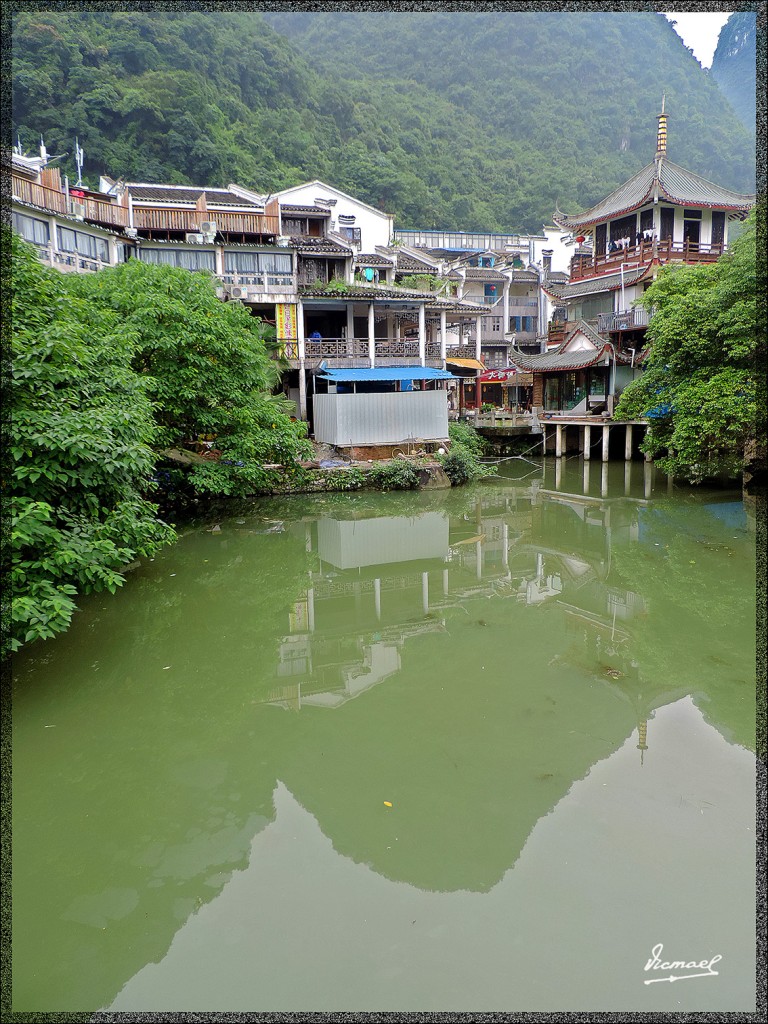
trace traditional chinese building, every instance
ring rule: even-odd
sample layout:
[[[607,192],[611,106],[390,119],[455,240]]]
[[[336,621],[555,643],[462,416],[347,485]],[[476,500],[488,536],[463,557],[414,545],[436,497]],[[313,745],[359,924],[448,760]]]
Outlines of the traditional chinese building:
[[[512,364],[534,374],[534,402],[552,414],[588,413],[599,388],[605,387],[603,410],[612,415],[615,400],[641,362],[649,311],[635,304],[665,265],[715,262],[728,248],[728,223],[745,218],[755,203],[755,196],[736,193],[672,162],[667,155],[667,116],[663,109],[658,118],[657,149],[653,160],[599,203],[583,213],[570,215],[555,211],[555,222],[572,235],[577,247],[571,261],[569,282],[544,281],[542,286],[555,308],[548,329],[548,351],[537,356],[512,355]]]

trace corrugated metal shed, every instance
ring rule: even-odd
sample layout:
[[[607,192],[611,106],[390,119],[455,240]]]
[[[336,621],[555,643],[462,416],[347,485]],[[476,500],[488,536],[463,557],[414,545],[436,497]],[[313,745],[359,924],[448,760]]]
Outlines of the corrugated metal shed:
[[[351,394],[315,394],[314,399],[314,434],[317,441],[338,446],[359,445],[402,444],[410,440],[427,441],[445,440],[448,436],[447,391],[434,391]]]

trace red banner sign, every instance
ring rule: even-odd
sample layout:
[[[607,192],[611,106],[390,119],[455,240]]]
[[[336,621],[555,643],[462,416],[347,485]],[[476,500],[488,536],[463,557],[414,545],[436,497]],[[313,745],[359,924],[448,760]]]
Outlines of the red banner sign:
[[[517,375],[518,371],[512,368],[489,370],[483,373],[479,377],[480,383],[499,383],[514,382],[514,379]]]

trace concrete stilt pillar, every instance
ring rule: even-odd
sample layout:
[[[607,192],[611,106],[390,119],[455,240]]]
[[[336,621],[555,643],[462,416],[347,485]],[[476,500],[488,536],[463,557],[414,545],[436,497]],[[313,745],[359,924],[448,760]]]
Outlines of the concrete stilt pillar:
[[[307,421],[307,395],[306,378],[305,361],[302,357],[299,361],[299,416],[302,421]]]
[[[556,457],[560,458],[563,454],[563,425],[559,423],[556,427]]]
[[[651,496],[653,485],[653,466],[652,462],[648,461],[644,463],[644,495],[646,499],[650,498]]]
[[[374,592],[375,612],[377,620],[381,620],[381,580],[377,577],[374,581]]]
[[[422,601],[424,614],[429,613],[429,576],[428,572],[422,572]]]
[[[632,451],[633,429],[632,424],[626,424],[625,429],[625,460],[630,461],[632,458]]]
[[[476,576],[478,580],[482,579],[482,542],[477,540],[476,545]]]
[[[562,474],[563,459],[557,459],[555,463],[555,487],[558,491],[561,488]]]
[[[546,456],[547,444],[547,439],[546,428],[542,422],[542,456]]]
[[[589,460],[585,460],[583,464],[583,492],[586,496],[589,492],[590,484],[590,472],[591,464]]]
[[[588,424],[584,426],[583,457],[587,461],[591,458],[591,425]]]
[[[375,366],[375,331],[374,308],[374,304],[371,302],[368,309],[368,351],[371,368]]]
[[[652,461],[652,457],[648,454],[646,452],[645,456],[645,460],[646,462],[650,462]],[[646,436],[649,429],[649,427],[646,427]]]
[[[610,427],[607,423],[603,425],[602,440],[602,461],[607,462],[609,458],[609,435]]]
[[[601,470],[601,497],[605,499],[608,495],[608,462],[606,461],[602,463]]]
[[[631,492],[632,472],[632,461],[626,460],[624,468],[624,492],[625,496],[629,496]]]
[[[445,568],[442,572],[442,590],[444,596],[448,596],[449,592],[449,570]]]

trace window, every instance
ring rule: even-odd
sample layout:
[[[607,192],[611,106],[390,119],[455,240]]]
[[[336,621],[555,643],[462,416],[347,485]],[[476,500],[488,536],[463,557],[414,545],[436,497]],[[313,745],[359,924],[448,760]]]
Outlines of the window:
[[[581,319],[588,320],[596,318],[599,314],[613,312],[613,298],[612,293],[606,292],[600,294],[582,299],[581,308]]]
[[[283,232],[288,235],[303,235],[308,234],[307,218],[292,218],[284,217],[282,221]]]
[[[59,227],[58,232],[59,249],[64,252],[72,252],[88,258],[109,263],[109,251],[106,239],[90,235],[78,230]]]
[[[264,252],[224,251],[224,270],[226,274],[258,274],[265,273],[289,276],[292,272],[292,257],[287,253]]]
[[[702,209],[689,209],[685,208],[684,211],[684,219],[689,220],[698,219],[702,219]]]
[[[339,232],[341,235],[354,243],[361,244],[361,229],[358,227],[340,227]]]
[[[501,328],[501,318],[497,317],[493,317],[491,320],[491,328],[492,332],[500,332]]]
[[[13,226],[19,235],[27,241],[37,245],[47,245],[49,241],[49,228],[47,222],[32,217],[14,212],[13,217]]]
[[[157,249],[150,249],[142,247],[140,251],[140,259],[144,262],[168,265],[196,271],[205,270],[215,272],[215,260],[213,251],[207,250]]]

